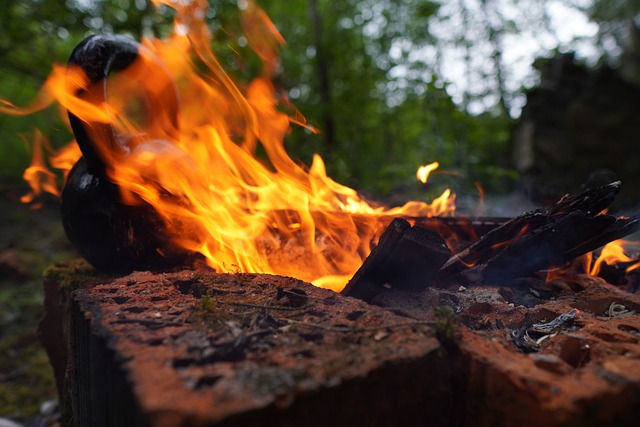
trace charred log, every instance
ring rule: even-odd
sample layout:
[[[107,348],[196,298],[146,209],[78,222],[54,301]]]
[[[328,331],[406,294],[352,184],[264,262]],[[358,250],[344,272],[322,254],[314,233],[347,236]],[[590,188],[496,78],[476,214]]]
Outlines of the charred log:
[[[476,241],[482,236],[511,220],[511,218],[499,217],[432,217],[428,218],[424,217],[405,217],[408,221],[413,221],[414,225],[426,228],[435,231],[446,241],[450,251],[456,253],[464,249]]]
[[[428,286],[445,287],[452,285],[488,283],[510,286],[518,286],[516,279],[526,277],[541,270],[558,267],[609,242],[626,236],[640,229],[640,215],[631,218],[610,216],[603,212],[614,200],[620,189],[620,181],[571,196],[566,196],[550,208],[532,211],[505,222],[493,221],[488,227],[488,232],[448,259],[444,260],[448,253],[441,236],[453,232],[454,228],[477,230],[458,221],[413,220],[418,224],[412,227],[405,219],[394,219],[381,237],[380,241],[344,290],[343,294],[369,301],[379,293],[392,288],[412,291],[424,289]],[[451,237],[446,236],[450,249],[453,245]]]
[[[521,215],[488,233],[476,242],[447,261],[438,274],[437,282],[442,286],[459,281],[469,283],[480,282],[509,285],[513,279],[527,276],[539,270],[558,266],[589,252],[609,242],[623,237],[640,229],[640,216],[633,218],[616,217],[601,213],[614,199],[620,188],[620,181],[608,185],[589,190],[577,195],[563,198],[555,205],[548,209],[541,209]]]
[[[417,290],[424,289],[440,268],[450,257],[450,253],[444,241],[436,232],[420,226],[412,226],[404,219],[396,218],[391,223],[381,237],[378,244],[344,289],[342,294],[369,301],[377,294],[391,288],[406,290]]]

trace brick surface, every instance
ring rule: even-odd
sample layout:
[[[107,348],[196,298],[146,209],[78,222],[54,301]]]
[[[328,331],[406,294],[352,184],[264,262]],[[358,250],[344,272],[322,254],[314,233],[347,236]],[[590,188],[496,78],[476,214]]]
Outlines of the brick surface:
[[[547,299],[527,300],[529,307],[508,302],[503,298],[504,289],[490,286],[473,287],[459,291],[428,290],[417,295],[392,293],[378,297],[378,304],[391,307],[403,306],[407,315],[417,319],[428,317],[432,306],[448,306],[457,314],[456,339],[446,346],[451,359],[455,392],[451,425],[478,426],[635,426],[640,415],[640,298],[609,285],[597,278],[586,277],[581,279],[586,288],[579,292],[567,290]],[[516,346],[514,335],[533,324],[545,324],[574,309],[578,310],[574,319],[543,340],[537,349],[524,351]],[[619,316],[609,310],[612,304],[616,304]],[[518,292],[529,292],[526,288]]]
[[[184,271],[164,274],[140,273],[78,289],[72,293],[71,347],[73,352],[68,387],[72,396],[70,412],[79,425],[147,425],[158,426],[219,425],[388,425],[420,419],[446,422],[449,411],[443,409],[451,400],[447,387],[448,366],[431,326],[290,278],[262,275]],[[425,406],[426,400],[437,404]]]
[[[62,377],[66,419],[84,425],[212,426],[217,425],[361,425],[540,426],[636,426],[640,411],[640,298],[593,278],[583,278],[580,287],[566,285],[550,299],[532,298],[526,286],[507,290],[491,286],[454,290],[432,289],[414,293],[392,292],[380,294],[371,305],[289,278],[252,274],[218,274],[205,270],[157,274],[137,272],[122,278],[101,278],[67,268],[76,290],[72,292],[59,278],[47,280],[64,298],[56,301],[68,310],[48,317],[49,333],[58,322],[68,349],[67,363],[56,363],[57,377]],[[516,345],[518,333],[576,309],[578,313],[533,348],[524,349]],[[49,353],[57,345],[48,342]],[[49,300],[48,314],[55,310]]]

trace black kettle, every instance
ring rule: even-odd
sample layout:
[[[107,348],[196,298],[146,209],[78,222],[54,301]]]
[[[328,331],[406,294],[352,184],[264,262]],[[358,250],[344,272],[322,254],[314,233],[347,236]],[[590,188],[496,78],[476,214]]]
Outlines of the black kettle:
[[[81,119],[69,110],[68,115],[74,135],[82,153],[81,157],[70,171],[61,195],[61,210],[64,229],[71,243],[88,262],[98,270],[109,273],[126,273],[136,270],[159,270],[168,269],[184,263],[190,253],[173,243],[165,221],[152,206],[141,199],[134,204],[125,204],[118,185],[111,181],[107,173],[110,167],[103,153],[106,149],[116,154],[109,159],[125,157],[131,148],[127,145],[141,136],[118,135],[113,124]],[[73,50],[68,63],[68,70],[80,68],[88,78],[88,85],[75,90],[75,96],[96,106],[106,105],[109,73],[123,71],[130,67],[144,54],[146,58],[153,58],[153,54],[142,45],[124,36],[100,34],[87,37]],[[169,129],[163,130],[168,133],[177,131],[178,98],[174,84],[167,84],[163,91],[163,105],[158,105],[157,94],[149,93],[147,101],[151,112],[164,115],[170,119],[165,121]]]

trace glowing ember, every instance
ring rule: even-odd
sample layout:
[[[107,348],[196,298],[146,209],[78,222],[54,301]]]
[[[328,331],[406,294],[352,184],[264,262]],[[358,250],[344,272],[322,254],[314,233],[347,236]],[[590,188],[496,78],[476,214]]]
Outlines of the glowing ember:
[[[437,162],[433,162],[433,163],[419,167],[416,173],[416,175],[419,181],[423,183],[426,183],[431,172],[438,168],[439,167],[439,163]]]
[[[244,32],[250,46],[264,63],[263,74],[244,87],[237,86],[222,69],[210,47],[212,37],[204,21],[206,1],[171,2],[154,0],[177,9],[173,34],[167,40],[145,39],[138,59],[130,67],[109,79],[108,102],[92,102],[77,95],[79,89],[89,87],[89,79],[77,68],[55,67],[34,106],[21,110],[5,102],[2,111],[23,114],[45,108],[55,100],[94,130],[110,123],[119,137],[117,146],[102,144],[99,151],[109,179],[118,185],[124,202],[132,204],[146,202],[155,208],[178,245],[205,256],[209,265],[220,271],[236,270],[292,276],[339,291],[370,252],[370,246],[392,216],[428,216],[453,214],[455,197],[448,189],[430,205],[420,202],[410,202],[399,208],[375,207],[359,196],[356,191],[334,181],[327,176],[323,160],[316,154],[309,169],[291,159],[284,149],[284,139],[291,123],[303,124],[300,116],[290,117],[279,110],[279,104],[287,101],[278,98],[270,79],[275,69],[282,38],[265,14],[251,2],[242,2]],[[41,155],[34,155],[34,163],[28,171],[35,192],[59,193]],[[75,143],[50,158],[50,165],[66,173],[81,155]],[[166,110],[174,101],[170,94],[177,88],[180,101],[177,123]],[[438,165],[434,163],[418,174],[423,182]],[[262,146],[268,160],[260,160],[254,154],[258,144]]]

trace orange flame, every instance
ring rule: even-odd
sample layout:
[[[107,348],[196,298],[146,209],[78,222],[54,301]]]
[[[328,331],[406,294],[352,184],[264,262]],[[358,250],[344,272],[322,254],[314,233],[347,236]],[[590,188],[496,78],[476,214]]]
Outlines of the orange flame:
[[[284,41],[266,15],[250,1],[241,2],[245,35],[250,45],[264,64],[263,74],[244,87],[239,86],[225,73],[210,47],[212,37],[204,20],[207,2],[203,0],[184,2],[153,0],[177,9],[173,33],[167,40],[143,39],[144,51],[133,65],[109,79],[109,102],[95,105],[75,95],[78,89],[88,86],[87,77],[79,70],[56,67],[33,106],[20,110],[7,103],[0,109],[18,114],[45,108],[53,99],[87,123],[110,123],[128,145],[126,152],[116,152],[105,144],[99,148],[110,179],[119,186],[123,201],[134,204],[141,199],[153,206],[164,220],[179,245],[205,256],[210,267],[224,271],[229,269],[293,276],[339,292],[359,267],[385,225],[395,216],[430,216],[454,214],[455,195],[447,190],[430,205],[415,201],[396,208],[377,207],[364,200],[355,190],[337,183],[327,176],[323,160],[317,154],[309,168],[291,159],[284,149],[284,139],[291,123],[302,122],[300,116],[290,117],[279,109],[282,98],[277,96],[271,79],[277,67],[279,47]],[[181,102],[177,130],[162,107],[164,93],[175,82]],[[67,171],[80,154],[74,145],[58,153],[50,162],[53,167]],[[156,107],[135,101],[146,97],[160,102]],[[265,151],[266,160],[253,155],[259,143]],[[149,119],[140,113],[140,105],[146,106]],[[49,181],[44,191],[58,192]],[[167,72],[173,82],[167,82]]]
[[[625,247],[635,242],[633,242],[622,240],[616,240],[605,245],[602,250],[600,255],[596,260],[590,271],[590,275],[598,275],[601,269],[603,263],[610,265],[624,262],[625,263],[633,263],[626,268],[626,272],[632,271],[640,267],[640,261],[634,263],[637,259],[633,259],[625,254]]]
[[[572,260],[568,265],[548,270],[546,276],[546,283],[555,280],[569,281],[577,275],[580,274],[584,274],[588,272],[592,263],[593,253],[590,252]]]
[[[31,191],[20,198],[21,202],[26,203],[31,203],[42,193],[49,193],[57,196],[61,195],[56,185],[56,175],[47,168],[43,150],[43,145],[47,146],[48,142],[40,131],[36,131],[33,143],[33,151],[31,165],[25,171],[22,178],[30,185]]]

